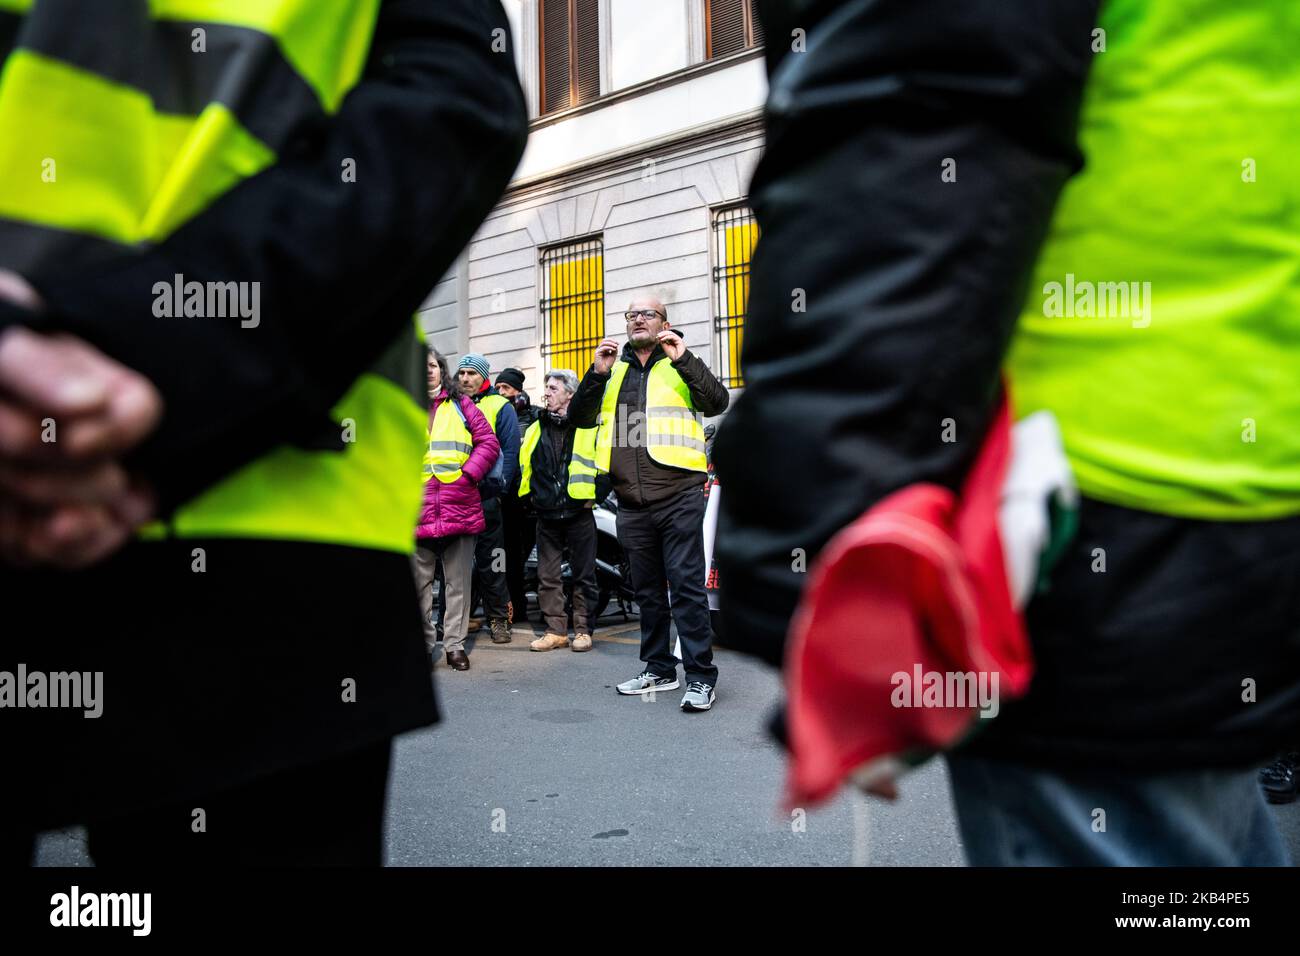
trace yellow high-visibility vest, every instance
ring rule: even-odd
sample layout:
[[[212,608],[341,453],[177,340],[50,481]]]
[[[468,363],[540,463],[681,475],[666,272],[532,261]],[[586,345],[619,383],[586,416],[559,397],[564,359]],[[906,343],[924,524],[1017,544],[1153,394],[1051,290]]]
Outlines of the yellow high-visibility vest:
[[[567,471],[567,494],[575,500],[594,500],[597,471],[596,456],[597,428],[580,428],[575,430],[573,446]],[[520,463],[522,477],[518,493],[521,497],[531,493],[531,479],[533,470],[532,459],[540,441],[541,433],[540,421],[534,421],[526,432],[521,446]]]
[[[429,436],[422,472],[422,480],[427,481],[434,477],[443,483],[449,484],[459,479],[464,465],[472,453],[473,440],[455,396],[450,395],[437,406]]]
[[[615,365],[604,392],[598,428],[596,462],[599,473],[608,473],[616,427],[627,432],[620,440],[621,445],[638,439],[637,431],[646,442],[649,456],[659,464],[707,473],[706,441],[700,416],[692,406],[688,386],[668,360],[661,360],[652,366],[648,378],[645,422],[616,422],[619,390],[630,366],[627,361],[620,360]]]
[[[20,44],[4,57],[0,85],[0,225],[19,231],[24,241],[7,244],[0,266],[24,272],[76,267],[79,245],[119,248],[124,255],[165,239],[241,182],[273,166],[299,119],[322,112],[332,115],[363,73],[381,0],[149,0],[148,4],[85,3],[78,17],[51,29],[19,30]],[[167,522],[142,529],[142,537],[232,537],[317,541],[410,553],[422,492],[412,473],[425,441],[424,348],[418,328],[398,340],[380,362],[358,377],[330,412],[340,431],[342,450],[310,451],[288,446],[276,448],[182,505]],[[0,15],[31,17],[34,28],[45,13],[35,0],[0,0]],[[134,60],[150,63],[151,69],[133,69]],[[86,30],[103,34],[87,43]]]
[[[498,393],[493,393],[485,396],[477,402],[477,406],[487,419],[495,435],[497,432],[497,416],[501,408],[510,403],[506,398]]]

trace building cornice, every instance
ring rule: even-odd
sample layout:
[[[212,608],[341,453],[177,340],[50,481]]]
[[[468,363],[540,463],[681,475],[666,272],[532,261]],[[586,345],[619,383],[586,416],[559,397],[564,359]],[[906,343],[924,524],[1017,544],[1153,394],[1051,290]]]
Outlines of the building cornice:
[[[540,116],[530,122],[530,132],[547,127],[584,114],[589,113],[672,86],[751,60],[763,58],[764,52],[763,47],[756,47],[686,67],[601,96],[580,105]]]
[[[710,147],[759,135],[763,132],[763,109],[755,109],[592,157],[511,183],[497,208],[536,199],[549,193],[569,188],[621,169],[638,170],[648,155],[672,150],[674,159]]]

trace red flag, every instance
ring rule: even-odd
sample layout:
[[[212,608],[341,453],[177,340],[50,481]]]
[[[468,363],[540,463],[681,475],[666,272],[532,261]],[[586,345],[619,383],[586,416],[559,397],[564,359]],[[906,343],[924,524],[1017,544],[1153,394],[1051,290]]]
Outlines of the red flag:
[[[791,806],[814,804],[831,797],[846,777],[868,765],[884,780],[891,780],[897,765],[954,746],[979,718],[971,700],[964,707],[949,699],[924,705],[915,696],[915,679],[922,675],[977,674],[1005,700],[1024,695],[1032,672],[1031,653],[1023,622],[1012,602],[998,526],[1001,491],[1010,456],[1010,413],[1005,397],[959,496],[938,485],[918,483],[884,498],[832,539],[819,557],[792,624],[786,667],[790,753],[786,794]]]

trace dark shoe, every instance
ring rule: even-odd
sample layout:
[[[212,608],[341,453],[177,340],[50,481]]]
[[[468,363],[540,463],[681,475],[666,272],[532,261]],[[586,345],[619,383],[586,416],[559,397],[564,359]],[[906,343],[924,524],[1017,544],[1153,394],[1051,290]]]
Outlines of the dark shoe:
[[[1300,752],[1290,752],[1259,771],[1258,779],[1267,801],[1272,804],[1287,804],[1295,801],[1300,783]]]
[[[470,669],[470,663],[467,654],[463,651],[451,651],[447,653],[447,663],[452,669],[460,671],[466,671]]]
[[[491,636],[493,644],[509,644],[512,640],[511,628],[508,620],[502,619],[496,619],[491,621],[490,625],[491,629]]]

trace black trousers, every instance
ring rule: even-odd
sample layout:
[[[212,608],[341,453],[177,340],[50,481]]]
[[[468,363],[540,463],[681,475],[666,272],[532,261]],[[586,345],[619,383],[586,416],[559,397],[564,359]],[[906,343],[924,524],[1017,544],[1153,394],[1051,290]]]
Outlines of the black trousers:
[[[598,597],[595,573],[596,531],[594,516],[590,510],[567,518],[551,519],[540,517],[537,523],[539,601],[548,632],[567,635],[569,623],[565,612],[562,576],[563,553],[568,549],[573,585],[574,632],[590,634],[597,623],[592,617]]]
[[[236,788],[137,813],[88,823],[89,851],[97,866],[213,865],[234,866],[382,866],[384,861],[384,812],[391,753],[391,739],[341,757],[299,769],[279,772]],[[0,837],[0,866],[30,866],[34,850],[34,834]],[[196,832],[196,819],[202,819],[204,830]]]
[[[507,618],[507,605],[510,600],[506,582],[505,560],[506,556],[503,531],[501,502],[499,497],[486,499],[482,503],[486,526],[484,531],[478,535],[475,548],[475,572],[479,585],[484,612],[489,620]]]
[[[675,620],[681,644],[685,674],[688,681],[700,680],[716,685],[717,669],[712,660],[712,633],[705,582],[706,573],[703,540],[703,519],[707,503],[702,488],[688,490],[643,509],[620,508],[617,528],[620,543],[628,556],[640,614],[641,634],[641,658],[648,670],[661,677],[676,675],[676,659],[671,652],[670,625]],[[671,607],[667,589],[671,587]]]
[[[526,621],[528,609],[527,594],[525,586],[525,565],[536,540],[537,518],[525,507],[518,495],[510,494],[501,498],[504,545],[506,549],[506,571],[507,589],[516,620]]]

